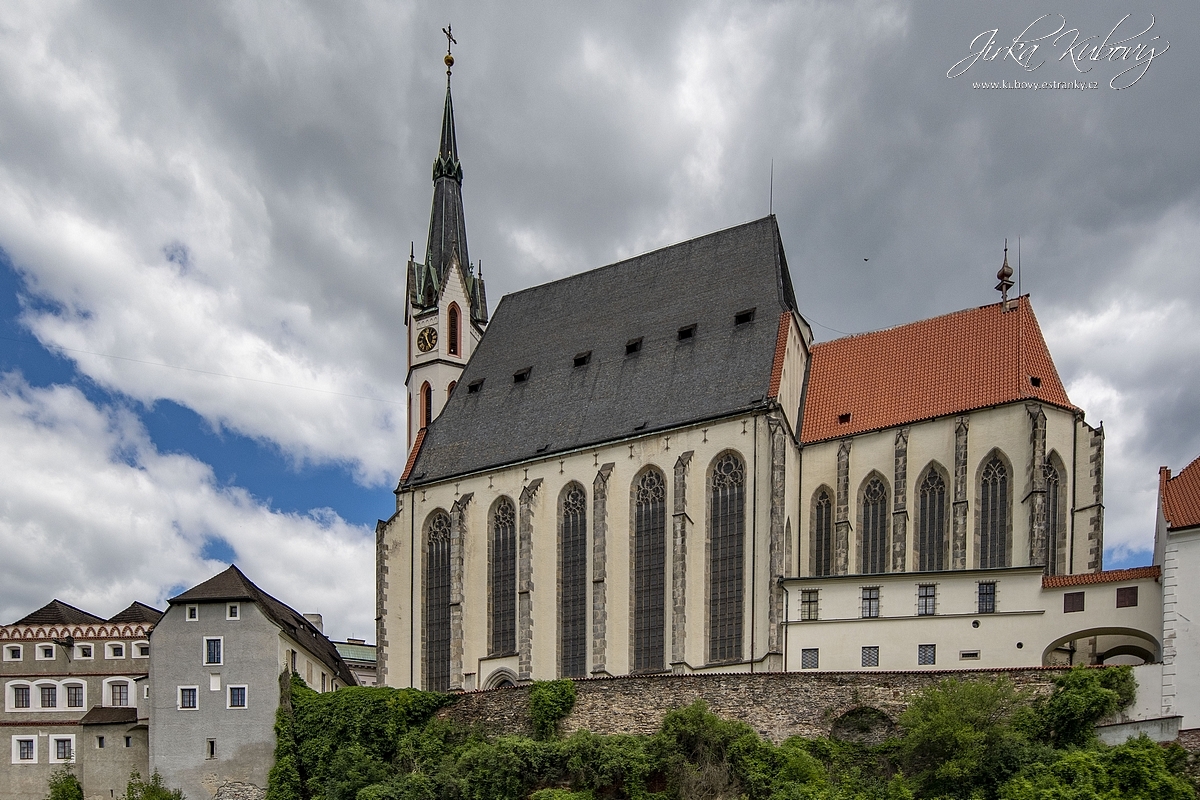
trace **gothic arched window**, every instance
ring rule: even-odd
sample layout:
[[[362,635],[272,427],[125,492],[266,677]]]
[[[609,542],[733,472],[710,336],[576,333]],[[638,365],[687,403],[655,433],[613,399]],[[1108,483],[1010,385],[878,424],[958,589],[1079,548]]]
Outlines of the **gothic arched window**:
[[[712,470],[710,506],[709,601],[709,640],[710,660],[716,662],[742,660],[743,620],[745,512],[745,471],[743,461],[733,453],[727,453],[716,461]]]
[[[818,493],[814,502],[813,527],[813,574],[817,576],[832,575],[833,525],[832,502],[829,492],[822,488]]]
[[[425,689],[433,691],[448,691],[450,682],[450,517],[444,512],[439,511],[432,516],[427,524],[425,551]]]
[[[860,572],[864,574],[877,574],[885,572],[887,551],[887,490],[880,478],[872,478],[865,487],[862,494],[860,566]]]
[[[946,483],[938,471],[930,467],[919,488],[918,553],[918,570],[923,571],[935,571],[944,570],[947,538]]]
[[[451,304],[448,315],[448,353],[451,355],[460,355],[460,350],[459,334],[460,326],[460,312],[457,304]]]
[[[665,481],[662,472],[652,469],[645,472],[635,486],[634,495],[633,585],[634,607],[634,637],[633,670],[660,670],[664,668],[665,580],[666,530],[665,521]]]
[[[559,546],[559,677],[585,677],[587,673],[587,615],[588,605],[586,498],[583,488],[577,484],[571,484],[562,492]]]
[[[1047,573],[1052,575],[1058,573],[1058,552],[1060,541],[1063,535],[1059,518],[1061,507],[1061,485],[1059,473],[1055,466],[1048,461],[1043,467],[1046,487],[1047,546],[1046,561],[1046,567]]]
[[[421,401],[420,414],[421,426],[426,427],[431,423],[432,419],[433,404],[432,389],[430,384],[427,382],[421,386],[420,403]]]
[[[1009,478],[1006,466],[998,457],[994,456],[985,466],[981,475],[980,506],[979,567],[983,568],[1007,566],[1009,499]]]
[[[501,498],[496,504],[492,517],[490,545],[490,591],[491,631],[490,654],[496,655],[516,652],[516,591],[517,545],[514,505],[508,498]]]

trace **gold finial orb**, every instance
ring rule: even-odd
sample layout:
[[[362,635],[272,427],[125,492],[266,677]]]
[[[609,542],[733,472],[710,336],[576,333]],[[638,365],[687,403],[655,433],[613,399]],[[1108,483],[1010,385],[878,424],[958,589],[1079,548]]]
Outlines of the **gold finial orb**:
[[[451,54],[447,53],[444,58],[444,62],[448,68],[452,67],[454,63],[454,58]]]

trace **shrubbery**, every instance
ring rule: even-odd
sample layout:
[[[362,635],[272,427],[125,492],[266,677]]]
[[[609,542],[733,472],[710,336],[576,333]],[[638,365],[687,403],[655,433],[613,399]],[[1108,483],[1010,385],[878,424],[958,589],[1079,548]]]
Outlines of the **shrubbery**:
[[[280,709],[276,766],[271,775],[268,800],[648,800],[907,800],[911,798],[980,798],[984,800],[1107,800],[1121,798],[1172,800],[1197,796],[1182,771],[1181,754],[1141,738],[1111,749],[1094,741],[1094,722],[1131,701],[1135,689],[1129,669],[1073,670],[1060,676],[1052,693],[1038,697],[1016,689],[1007,681],[945,681],[916,697],[902,716],[896,736],[878,745],[795,737],[775,746],[744,724],[719,718],[700,703],[670,712],[654,736],[598,735],[583,730],[561,739],[557,727],[574,702],[574,687],[568,680],[535,684],[530,693],[530,712],[538,737],[490,736],[433,718],[434,712],[452,699],[441,694],[379,688],[354,688],[315,694],[294,677],[290,690],[291,706]]]

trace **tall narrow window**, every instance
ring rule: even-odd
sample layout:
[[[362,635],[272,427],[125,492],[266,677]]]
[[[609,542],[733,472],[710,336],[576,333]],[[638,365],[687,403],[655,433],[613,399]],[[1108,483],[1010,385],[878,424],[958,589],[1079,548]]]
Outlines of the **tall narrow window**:
[[[826,576],[832,574],[832,531],[833,527],[832,516],[832,504],[830,496],[826,490],[821,489],[814,502],[813,559],[813,574],[819,576]]]
[[[491,636],[490,651],[492,655],[508,654],[516,651],[516,589],[517,549],[514,505],[508,498],[501,498],[494,510],[492,522],[490,575],[491,579]]]
[[[432,391],[431,385],[427,382],[421,386],[421,400],[420,417],[422,427],[428,426],[432,420],[432,408],[433,404]]]
[[[665,483],[663,475],[656,470],[649,470],[643,474],[635,489],[635,512],[633,549],[634,597],[634,670],[660,670],[664,668],[665,572],[666,533],[665,522]]]
[[[433,516],[428,524],[425,553],[425,684],[427,690],[444,691],[449,690],[450,678],[450,518],[443,512],[439,512]]]
[[[128,683],[121,682],[110,684],[110,693],[111,705],[115,707],[123,707],[128,706]]]
[[[936,614],[936,585],[930,584],[925,584],[918,587],[918,608],[917,613],[921,616]]]
[[[745,469],[741,459],[728,452],[715,463],[712,474],[710,506],[709,603],[709,639],[710,661],[736,661],[742,659],[745,516]]]
[[[874,477],[865,487],[862,498],[860,572],[864,574],[876,574],[885,572],[887,549],[887,491],[882,481]]]
[[[451,304],[448,315],[448,332],[449,334],[448,351],[450,355],[460,355],[460,350],[459,334],[460,326],[460,313],[457,304]]]
[[[931,468],[920,485],[918,545],[918,570],[923,571],[937,571],[945,569],[946,533],[947,518],[946,511],[946,483],[936,470]]]
[[[1060,479],[1058,471],[1052,463],[1048,462],[1044,465],[1044,471],[1046,490],[1047,542],[1046,565],[1047,574],[1058,574],[1058,548],[1062,533],[1059,522],[1059,515],[1061,499],[1060,490]]]
[[[561,501],[559,588],[559,657],[560,677],[584,677],[587,673],[587,555],[586,496],[582,487],[572,483],[564,491]]]
[[[994,456],[986,465],[981,476],[980,513],[980,549],[979,562],[980,568],[1001,567],[1007,566],[1008,512],[1008,475],[1004,463]]]

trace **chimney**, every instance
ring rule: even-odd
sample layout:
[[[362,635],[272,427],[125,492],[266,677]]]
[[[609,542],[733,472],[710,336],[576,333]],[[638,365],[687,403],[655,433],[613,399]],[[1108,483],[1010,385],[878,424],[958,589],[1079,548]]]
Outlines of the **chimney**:
[[[323,633],[323,619],[321,614],[317,613],[306,613],[302,616],[320,632]]]

